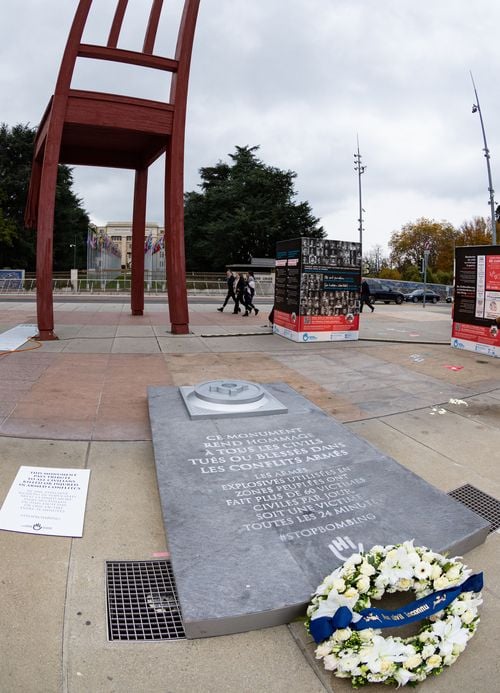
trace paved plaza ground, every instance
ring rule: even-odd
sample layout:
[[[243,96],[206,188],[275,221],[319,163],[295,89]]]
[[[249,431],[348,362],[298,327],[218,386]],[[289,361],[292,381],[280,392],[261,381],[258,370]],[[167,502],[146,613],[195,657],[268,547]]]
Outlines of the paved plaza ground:
[[[146,396],[146,387],[193,385],[208,379],[239,378],[263,383],[283,381],[397,461],[446,493],[468,483],[500,500],[500,361],[478,354],[450,348],[450,305],[377,305],[374,313],[363,314],[359,342],[298,344],[273,335],[266,318],[271,306],[262,302],[260,315],[246,318],[216,311],[217,302],[190,303],[190,335],[174,336],[169,333],[168,307],[160,302],[146,303],[144,316],[131,317],[128,303],[55,299],[56,342],[28,343],[16,352],[0,355],[0,504],[4,500],[20,465],[83,468],[92,470],[82,539],[0,532],[0,693],[241,693],[344,693],[352,689],[348,682],[331,677],[314,659],[313,648],[301,623],[217,638],[155,642],[108,642],[106,620],[105,561],[147,560],[168,550],[157,487]],[[454,666],[418,687],[423,692],[499,693],[498,624],[500,620],[500,536],[498,530],[463,559],[472,569],[486,573],[480,629]],[[18,324],[37,322],[33,301],[5,300],[0,302],[0,333]]]

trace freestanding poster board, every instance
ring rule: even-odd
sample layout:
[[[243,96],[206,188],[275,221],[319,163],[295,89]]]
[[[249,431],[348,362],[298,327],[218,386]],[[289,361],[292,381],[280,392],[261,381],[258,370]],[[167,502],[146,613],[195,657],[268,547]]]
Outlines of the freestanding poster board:
[[[451,347],[459,349],[464,349],[495,357],[500,357],[500,329],[496,320],[500,317],[500,246],[466,246],[455,248],[455,283]]]
[[[355,340],[359,338],[359,318],[361,267],[361,247],[359,243],[315,238],[301,238],[277,242],[274,315],[274,332],[289,339],[302,342]]]
[[[12,290],[22,290],[25,278],[25,269],[0,269],[0,289],[7,291]]]

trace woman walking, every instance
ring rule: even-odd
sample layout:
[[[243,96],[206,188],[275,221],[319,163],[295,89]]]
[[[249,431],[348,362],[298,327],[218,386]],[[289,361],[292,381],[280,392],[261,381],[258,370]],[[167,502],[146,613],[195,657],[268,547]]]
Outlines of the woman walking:
[[[251,312],[252,308],[254,310],[256,317],[260,311],[254,306],[255,286],[255,278],[253,272],[249,272],[246,282],[246,303],[245,301],[246,314],[243,316],[248,316]]]

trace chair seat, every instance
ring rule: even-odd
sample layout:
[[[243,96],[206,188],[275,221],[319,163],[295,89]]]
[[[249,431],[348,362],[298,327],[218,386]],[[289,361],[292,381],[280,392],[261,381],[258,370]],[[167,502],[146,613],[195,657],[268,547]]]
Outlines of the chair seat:
[[[59,161],[66,164],[100,166],[118,168],[135,169],[147,167],[165,152],[168,136],[172,133],[173,113],[174,109],[172,105],[154,101],[103,93],[77,90],[70,90],[66,106]],[[46,128],[43,120],[39,129],[40,141],[37,147],[42,146]],[[49,118],[52,110],[49,106],[43,119]]]

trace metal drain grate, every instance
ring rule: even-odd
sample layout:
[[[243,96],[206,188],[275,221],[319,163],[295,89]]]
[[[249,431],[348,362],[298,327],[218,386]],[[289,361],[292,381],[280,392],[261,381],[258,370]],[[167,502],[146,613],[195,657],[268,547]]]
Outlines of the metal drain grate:
[[[469,484],[467,484],[447,493],[452,497],[488,521],[491,525],[489,533],[493,532],[500,528],[500,501],[473,486]]]
[[[170,561],[164,560],[141,561],[106,562],[108,633],[109,640],[146,641],[184,639],[185,635],[178,602],[175,584]]]

